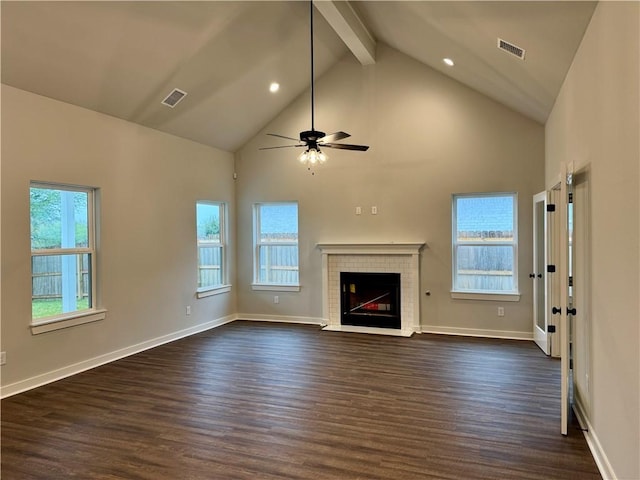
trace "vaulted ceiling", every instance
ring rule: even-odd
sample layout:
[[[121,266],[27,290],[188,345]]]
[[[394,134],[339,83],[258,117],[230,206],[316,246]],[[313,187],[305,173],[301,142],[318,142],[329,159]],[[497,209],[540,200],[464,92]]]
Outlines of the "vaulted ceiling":
[[[230,151],[237,150],[292,101],[309,89],[309,3],[297,1],[223,1],[201,2],[171,1],[39,2],[3,1],[1,5],[2,35],[2,83]],[[485,1],[316,1],[314,20],[315,73],[318,78],[345,55],[352,55],[364,64],[375,62],[375,44],[382,42],[537,121],[544,124],[594,10],[596,2]],[[498,37],[525,50],[524,61],[497,48]],[[174,109],[160,103],[175,87],[188,93]],[[281,84],[278,93],[268,92],[272,81]],[[452,58],[456,64],[449,68],[441,59]]]

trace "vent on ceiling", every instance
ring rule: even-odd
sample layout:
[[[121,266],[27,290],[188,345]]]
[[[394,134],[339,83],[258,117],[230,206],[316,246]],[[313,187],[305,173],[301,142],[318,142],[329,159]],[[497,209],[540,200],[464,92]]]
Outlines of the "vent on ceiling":
[[[187,94],[187,93],[179,89],[175,88],[161,103],[169,107],[174,108]]]
[[[497,43],[498,48],[508,53],[517,57],[523,61],[525,56],[525,51],[524,49],[502,39],[498,38]]]

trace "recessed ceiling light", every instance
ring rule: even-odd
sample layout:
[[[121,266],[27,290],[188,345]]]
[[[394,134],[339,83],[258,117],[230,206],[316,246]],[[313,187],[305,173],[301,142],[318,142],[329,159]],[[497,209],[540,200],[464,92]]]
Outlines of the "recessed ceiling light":
[[[454,61],[452,59],[448,58],[444,58],[443,61],[446,65],[450,66],[454,66]]]
[[[277,82],[272,82],[269,87],[269,91],[273,93],[277,92],[279,90],[280,86]]]

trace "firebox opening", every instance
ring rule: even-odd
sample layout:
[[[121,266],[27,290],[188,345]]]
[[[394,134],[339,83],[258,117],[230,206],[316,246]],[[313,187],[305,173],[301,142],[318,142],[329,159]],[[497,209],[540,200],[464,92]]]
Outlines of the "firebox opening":
[[[400,273],[374,273],[352,272],[340,272],[341,288],[341,325],[384,328],[401,329],[400,303]]]

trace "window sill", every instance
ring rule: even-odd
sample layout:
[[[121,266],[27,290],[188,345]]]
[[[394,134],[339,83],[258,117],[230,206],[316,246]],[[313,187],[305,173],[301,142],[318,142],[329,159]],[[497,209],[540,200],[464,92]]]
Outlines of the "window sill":
[[[42,321],[33,321],[30,326],[32,334],[35,335],[44,333],[102,320],[106,319],[106,309],[92,309],[89,310],[74,312],[56,317],[47,319]]]
[[[501,301],[504,302],[520,302],[520,293],[502,293],[480,292],[471,292],[451,291],[451,298],[455,299],[476,300]]]
[[[221,286],[208,287],[204,287],[198,288],[196,292],[196,296],[198,299],[221,294],[227,293],[231,291],[231,285],[219,285]]]
[[[299,292],[301,287],[298,285],[289,284],[291,285],[279,284],[252,284],[252,290],[259,291],[280,291]]]

